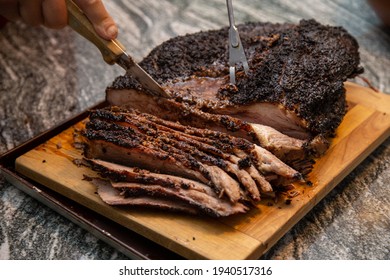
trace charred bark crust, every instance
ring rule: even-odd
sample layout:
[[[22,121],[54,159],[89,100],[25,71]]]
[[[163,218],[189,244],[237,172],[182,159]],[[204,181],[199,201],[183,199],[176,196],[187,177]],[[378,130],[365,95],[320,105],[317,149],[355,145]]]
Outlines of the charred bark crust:
[[[332,136],[346,112],[345,93],[343,82],[363,72],[360,62],[357,41],[343,28],[322,25],[314,20],[301,20],[299,24],[245,23],[238,26],[242,42],[245,48],[250,68],[249,76],[238,73],[236,88],[225,86],[220,88],[219,95],[222,100],[227,101],[234,105],[241,105],[256,102],[268,102],[282,104],[287,109],[294,112],[308,124],[308,130],[314,135],[321,134],[326,137]],[[156,47],[150,54],[141,61],[140,65],[158,81],[162,84],[192,76],[205,77],[222,77],[228,74],[227,28],[217,30],[205,31],[173,38]],[[139,84],[129,76],[117,77],[109,89],[140,88]]]

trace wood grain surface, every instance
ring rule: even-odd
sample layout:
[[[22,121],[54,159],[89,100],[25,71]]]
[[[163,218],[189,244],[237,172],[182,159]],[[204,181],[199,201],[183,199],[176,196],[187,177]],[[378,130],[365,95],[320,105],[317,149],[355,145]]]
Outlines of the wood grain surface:
[[[255,209],[244,215],[216,219],[152,210],[113,207],[103,203],[96,193],[96,188],[88,181],[83,179],[84,175],[97,177],[97,174],[84,166],[77,166],[73,160],[82,158],[81,151],[75,148],[73,135],[83,127],[83,122],[69,128],[45,143],[26,153],[16,160],[16,170],[26,176],[99,213],[183,256],[190,259],[257,259],[268,250],[294,225],[379,145],[390,135],[390,97],[352,83],[346,83],[349,110],[337,131],[337,135],[326,154],[317,160],[313,170],[309,175],[309,180],[313,182],[313,186],[295,184],[295,189],[300,194],[287,203],[286,196],[279,196],[277,200],[263,199]]]

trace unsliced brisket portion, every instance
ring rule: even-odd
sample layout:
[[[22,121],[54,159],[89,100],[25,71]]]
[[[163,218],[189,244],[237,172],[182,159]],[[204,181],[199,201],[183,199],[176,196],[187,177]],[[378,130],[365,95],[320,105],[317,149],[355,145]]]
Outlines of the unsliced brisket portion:
[[[362,72],[359,62],[358,43],[344,28],[321,25],[313,20],[303,20],[298,24],[247,23],[238,26],[242,42],[246,51],[250,70],[247,76],[242,73],[237,74],[237,85],[233,86],[228,83],[228,69],[227,28],[180,36],[167,41],[154,49],[140,64],[173,95],[172,99],[186,107],[195,108],[208,113],[232,116],[251,123],[258,123],[271,126],[283,133],[301,139],[310,139],[318,135],[326,137],[332,136],[343,118],[346,109],[344,81]],[[108,99],[117,91],[134,93],[135,92],[147,94],[132,77],[125,76],[117,78],[107,90]],[[143,98],[139,95],[133,97],[132,102],[136,97]],[[127,103],[122,99],[121,105]]]

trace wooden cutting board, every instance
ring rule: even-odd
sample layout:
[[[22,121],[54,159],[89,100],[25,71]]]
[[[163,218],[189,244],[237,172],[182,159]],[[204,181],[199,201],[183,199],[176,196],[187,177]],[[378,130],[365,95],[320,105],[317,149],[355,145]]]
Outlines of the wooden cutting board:
[[[99,213],[189,259],[257,259],[273,245],[316,204],[377,147],[390,135],[390,96],[372,90],[352,83],[345,83],[349,110],[337,131],[337,137],[333,140],[330,148],[324,156],[317,161],[309,179],[313,182],[313,186],[295,185],[299,194],[287,202],[285,195],[277,200],[263,199],[257,208],[244,215],[240,215],[219,219],[192,216],[175,213],[165,213],[161,211],[112,207],[102,202],[96,193],[95,187],[89,182],[83,179],[84,175],[97,176],[94,172],[83,166],[77,166],[73,160],[82,158],[81,151],[74,147],[74,132],[84,126],[82,122],[67,129],[50,140],[16,159],[16,170],[20,173]]]

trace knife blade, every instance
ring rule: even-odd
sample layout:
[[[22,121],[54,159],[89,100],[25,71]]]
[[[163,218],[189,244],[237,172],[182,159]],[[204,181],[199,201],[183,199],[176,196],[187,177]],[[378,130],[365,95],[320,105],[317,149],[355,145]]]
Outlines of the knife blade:
[[[132,76],[149,92],[154,95],[167,98],[171,97],[169,93],[164,90],[144,69],[140,67],[126,51],[124,47],[117,39],[113,40],[106,40],[100,37],[96,32],[92,24],[80,8],[71,0],[66,0],[68,15],[68,25],[74,30],[95,45],[100,51],[106,63],[111,64],[117,64],[126,70],[126,72]]]

